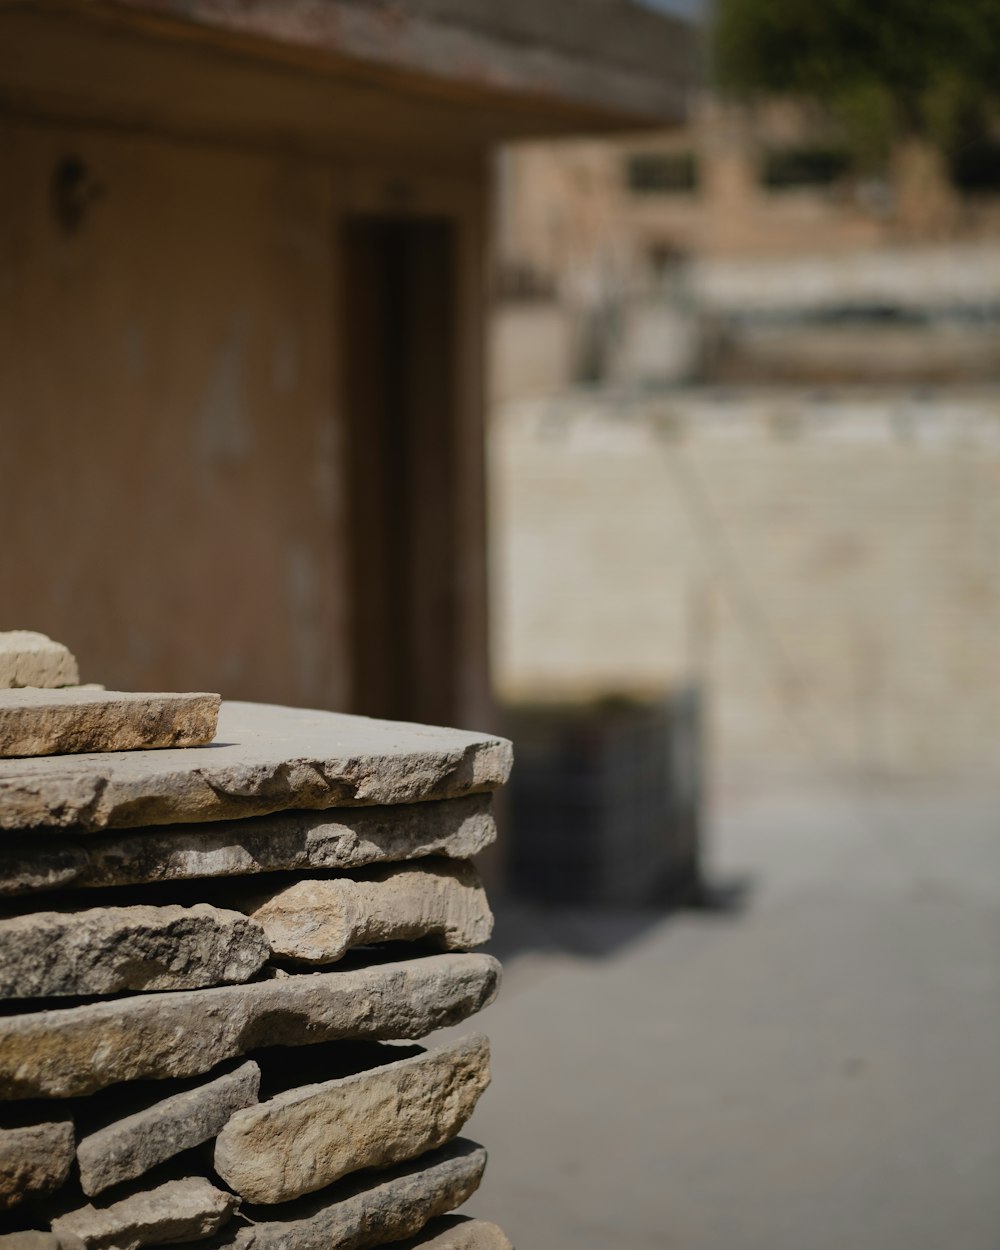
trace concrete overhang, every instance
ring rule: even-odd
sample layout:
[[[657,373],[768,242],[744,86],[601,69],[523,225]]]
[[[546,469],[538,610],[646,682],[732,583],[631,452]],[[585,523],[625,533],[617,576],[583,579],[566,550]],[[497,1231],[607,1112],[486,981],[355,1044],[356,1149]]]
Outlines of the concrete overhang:
[[[365,145],[456,155],[515,138],[595,133],[680,122],[698,71],[697,39],[690,25],[629,0],[0,0],[0,105],[10,110],[143,128],[208,132],[225,137],[320,149]]]

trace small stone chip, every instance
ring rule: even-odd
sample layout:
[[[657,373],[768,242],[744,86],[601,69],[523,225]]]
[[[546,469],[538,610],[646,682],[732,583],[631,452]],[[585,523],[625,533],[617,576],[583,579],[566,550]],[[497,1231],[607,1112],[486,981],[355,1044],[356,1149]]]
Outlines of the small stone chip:
[[[276,1204],[325,1187],[348,1173],[366,1168],[381,1168],[414,1157],[445,1143],[462,1128],[489,1082],[489,1046],[485,1037],[475,1036],[445,1047],[338,1079],[293,1089],[234,1115],[215,1141],[215,1168],[221,1178],[249,1202]]]
[[[88,1205],[52,1220],[52,1228],[63,1250],[138,1250],[142,1246],[201,1239],[211,1236],[227,1222],[239,1205],[239,1199],[218,1189],[204,1178],[191,1177],[165,1183],[151,1190],[137,1193],[108,1206]]]
[[[468,950],[489,940],[494,921],[477,870],[468,862],[434,860],[370,870],[361,876],[298,881],[266,896],[250,895],[235,903],[261,925],[275,954],[302,963],[320,965],[335,962],[354,947],[390,941],[409,941],[432,938],[442,950]]]
[[[80,688],[53,690],[26,688],[0,691],[0,757],[9,758],[191,747],[210,744],[215,737],[220,700],[219,694],[155,694],[108,691]]]
[[[77,661],[68,648],[41,633],[25,630],[0,632],[0,688],[41,687],[51,688],[76,685],[80,682]]]

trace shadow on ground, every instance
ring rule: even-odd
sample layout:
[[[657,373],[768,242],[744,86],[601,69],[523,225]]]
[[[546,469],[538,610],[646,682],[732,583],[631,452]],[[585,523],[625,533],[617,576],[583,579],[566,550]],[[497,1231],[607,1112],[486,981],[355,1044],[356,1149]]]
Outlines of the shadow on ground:
[[[748,875],[704,882],[697,891],[681,900],[653,906],[631,908],[543,902],[507,895],[492,899],[496,923],[493,936],[486,950],[503,962],[524,953],[560,953],[586,959],[608,958],[638,940],[650,930],[683,915],[695,913],[726,923],[737,922],[751,905],[755,881]]]

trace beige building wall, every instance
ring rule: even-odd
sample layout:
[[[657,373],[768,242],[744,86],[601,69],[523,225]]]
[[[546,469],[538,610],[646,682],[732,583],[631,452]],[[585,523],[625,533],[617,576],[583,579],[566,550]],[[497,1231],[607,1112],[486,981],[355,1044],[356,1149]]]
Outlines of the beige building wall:
[[[0,203],[3,296],[0,315],[5,367],[0,372],[0,485],[10,558],[1,591],[3,627],[39,628],[72,645],[85,677],[114,687],[219,688],[228,695],[337,706],[346,695],[343,480],[330,370],[333,324],[331,270],[333,173],[323,164],[152,137],[7,122],[0,133],[6,192]],[[63,229],[52,209],[53,170],[68,156],[85,163],[90,201],[76,229]]]
[[[502,695],[599,694],[654,690],[693,676],[704,683],[708,709],[710,768],[725,775],[784,773],[915,776],[993,774],[1000,763],[1000,400],[995,391],[936,400],[858,392],[811,401],[802,392],[763,393],[740,400],[710,392],[626,405],[578,397],[508,406],[498,413],[493,431],[494,667]]]

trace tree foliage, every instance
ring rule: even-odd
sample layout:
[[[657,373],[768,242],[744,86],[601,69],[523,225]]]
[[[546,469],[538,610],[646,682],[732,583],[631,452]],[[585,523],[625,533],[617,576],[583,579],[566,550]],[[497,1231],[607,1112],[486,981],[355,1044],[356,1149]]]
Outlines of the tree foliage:
[[[947,151],[982,129],[1000,99],[1000,0],[717,0],[714,36],[714,67],[718,85],[736,96],[779,94],[820,101],[828,107],[859,156],[876,160],[898,140],[924,139]]]

